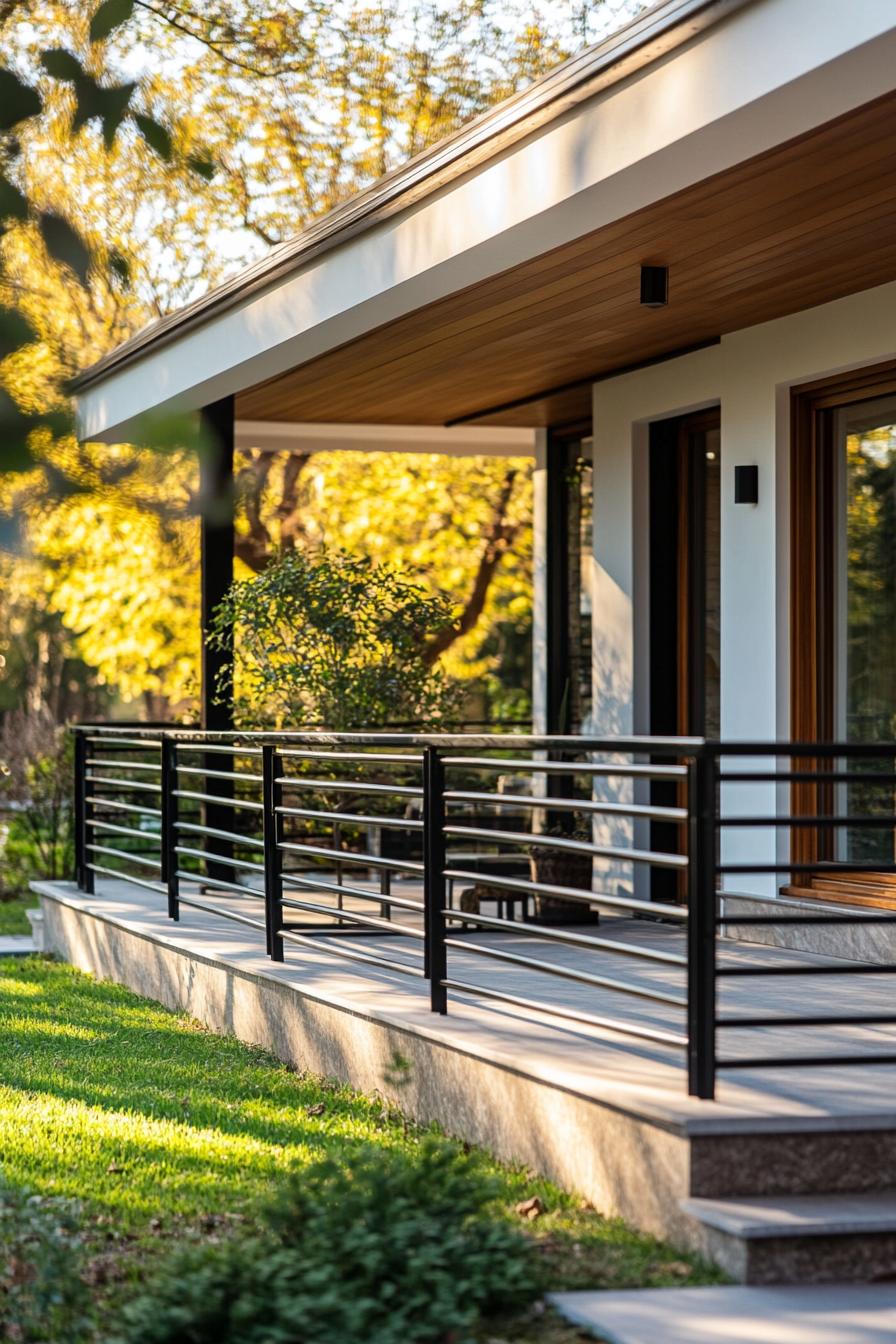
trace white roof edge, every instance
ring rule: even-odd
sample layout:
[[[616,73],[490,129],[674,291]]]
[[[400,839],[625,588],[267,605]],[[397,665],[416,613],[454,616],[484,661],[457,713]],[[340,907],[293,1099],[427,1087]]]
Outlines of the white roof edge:
[[[77,397],[81,436],[109,441],[137,437],[142,414],[194,409],[274,378],[415,310],[538,256],[826,123],[896,89],[896,11],[891,0],[867,0],[848,8],[838,0],[812,0],[812,23],[806,24],[806,0],[752,0],[633,78],[612,86],[417,204],[375,224],[230,307],[177,334],[176,341],[142,351],[134,361],[108,371]]]
[[[269,451],[291,450],[304,452],[353,451],[495,456],[506,457],[531,456],[535,453],[536,431],[524,428],[466,426],[453,428],[434,426],[340,424],[237,420],[235,424],[235,441],[238,448],[256,448]]]

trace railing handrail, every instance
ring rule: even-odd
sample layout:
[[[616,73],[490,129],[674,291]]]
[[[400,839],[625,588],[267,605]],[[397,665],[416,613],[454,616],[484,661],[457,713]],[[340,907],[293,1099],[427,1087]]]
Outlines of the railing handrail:
[[[71,725],[71,730],[77,734],[96,733],[111,737],[118,736],[156,741],[166,738],[176,741],[196,741],[200,744],[222,743],[236,745],[241,742],[330,746],[413,746],[452,749],[474,748],[595,751],[618,753],[669,754],[684,757],[701,751],[707,744],[704,738],[637,735],[622,736],[459,733],[334,732],[323,730],[208,730],[177,726],[144,728],[80,723]]]
[[[796,742],[773,739],[711,739],[697,736],[615,735],[456,732],[336,731],[321,729],[248,730],[211,730],[179,725],[149,725],[79,722],[69,726],[76,734],[95,733],[111,737],[137,737],[155,741],[167,738],[177,741],[195,740],[202,743],[237,744],[241,742],[312,745],[428,746],[455,749],[485,747],[500,749],[570,750],[654,754],[674,754],[682,758],[706,752],[716,755],[824,758],[833,756],[885,758],[896,755],[896,739],[867,743],[848,743],[837,741]]]

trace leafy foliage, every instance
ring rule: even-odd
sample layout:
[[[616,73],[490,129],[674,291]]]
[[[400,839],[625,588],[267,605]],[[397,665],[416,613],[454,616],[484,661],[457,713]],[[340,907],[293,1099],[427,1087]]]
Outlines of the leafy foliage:
[[[451,623],[454,608],[446,598],[428,593],[405,572],[342,552],[323,549],[315,552],[292,550],[280,553],[257,578],[235,582],[216,612],[213,641],[220,648],[229,647],[232,629],[235,650],[233,687],[240,726],[290,727],[320,724],[335,729],[406,722],[437,723],[451,712],[453,691],[440,672],[423,658],[427,638]],[[225,695],[232,691],[229,680],[217,688]]]
[[[139,87],[135,80],[108,80],[103,67],[104,43],[133,15],[133,0],[104,0],[86,15],[88,26],[71,24],[71,36],[85,47],[83,59],[67,46],[49,45],[36,52],[38,69],[31,78],[14,68],[5,50],[0,63],[0,237],[14,225],[33,225],[49,258],[87,289],[93,268],[105,269],[119,284],[126,283],[127,273],[115,249],[94,248],[74,223],[71,200],[63,211],[48,207],[21,172],[22,138],[27,138],[32,123],[46,123],[60,89],[68,90],[70,140],[93,121],[99,122],[105,151],[110,152],[126,119],[145,143],[166,165],[173,159],[174,144],[171,132],[146,110],[132,106]],[[0,428],[3,438],[2,468],[7,471],[29,471],[35,464],[32,437],[44,425],[59,434],[59,425],[46,419],[44,406],[24,413],[3,391],[4,402],[0,409]],[[184,167],[208,179],[211,160],[209,153],[193,145],[183,156]],[[30,18],[31,0],[11,0],[0,12],[2,22]],[[4,258],[0,253],[0,328],[9,326],[15,310],[1,294],[5,287]],[[10,352],[0,345],[0,361]]]
[[[326,1159],[292,1180],[261,1216],[267,1236],[177,1256],[157,1285],[124,1311],[128,1344],[238,1344],[415,1344],[453,1339],[463,1344],[482,1317],[531,1300],[540,1290],[530,1242],[494,1209],[498,1185],[484,1177],[480,1162],[445,1143],[429,1139],[413,1155],[360,1147],[348,1162]]]
[[[30,712],[18,710],[6,714],[0,722],[0,806],[11,808],[9,821],[0,830],[0,895],[19,895],[27,889],[28,882],[36,878],[57,879],[69,874],[73,855],[73,820],[71,808],[72,750],[69,734],[55,722],[48,708]]]
[[[90,1309],[88,1289],[80,1272],[84,1258],[84,1243],[79,1206],[74,1201],[46,1197],[8,1183],[0,1177],[0,1332],[4,1339],[22,1344],[80,1344],[88,1338]]]
[[[67,388],[70,376],[144,325],[218,282],[234,266],[257,257],[376,176],[448,133],[640,7],[637,0],[385,0],[375,6],[347,0],[313,0],[286,7],[277,0],[217,0],[173,7],[119,0],[8,0],[0,11],[0,547],[36,575],[32,588],[61,621],[59,641],[71,663],[92,658],[99,678],[153,715],[185,712],[197,640],[187,630],[198,604],[185,540],[192,526],[178,468],[171,490],[143,491],[144,461],[126,447],[75,444]],[[520,472],[502,513],[500,480],[469,460],[420,463],[391,488],[388,466],[319,454],[308,479],[319,492],[301,504],[305,519],[324,519],[327,543],[426,572],[426,583],[450,596],[476,629],[448,628],[443,668],[480,686],[514,715],[527,709],[517,696],[528,638],[530,537],[525,519],[528,479]],[[361,524],[385,485],[383,528]],[[183,427],[165,424],[164,439],[188,449]],[[155,550],[162,579],[155,592],[145,556]],[[490,580],[477,586],[478,566],[495,567]],[[161,662],[166,627],[171,665]],[[478,701],[465,708],[466,717],[481,717]],[[137,508],[148,516],[134,533]]]

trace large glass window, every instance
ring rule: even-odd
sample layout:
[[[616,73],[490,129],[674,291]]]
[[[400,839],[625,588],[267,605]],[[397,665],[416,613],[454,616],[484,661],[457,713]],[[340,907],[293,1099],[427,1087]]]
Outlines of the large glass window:
[[[838,507],[836,550],[835,691],[838,736],[856,744],[896,739],[896,399],[887,399],[844,408],[834,417]],[[846,829],[844,857],[861,861],[894,861],[894,835],[888,830]],[[850,815],[867,814],[886,803],[884,789],[858,784],[846,787],[844,801]],[[881,761],[881,770],[890,770],[890,763]]]

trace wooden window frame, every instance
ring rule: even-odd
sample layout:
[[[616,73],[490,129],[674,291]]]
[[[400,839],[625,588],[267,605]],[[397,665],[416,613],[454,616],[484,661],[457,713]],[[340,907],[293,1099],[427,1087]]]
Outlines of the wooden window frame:
[[[890,361],[803,384],[791,388],[790,613],[791,663],[791,739],[797,743],[832,742],[836,736],[834,608],[836,588],[835,552],[836,472],[833,413],[850,405],[896,394],[896,361]],[[811,895],[845,904],[896,905],[896,874],[853,876],[846,872],[823,876],[807,875],[800,884],[784,888],[788,894]],[[830,814],[834,808],[833,787],[823,779],[832,766],[807,757],[794,761],[794,770],[819,773],[819,783],[801,782],[791,784],[791,804],[793,816]],[[790,852],[795,863],[811,863],[833,859],[831,832],[820,835],[814,827],[792,827]]]

